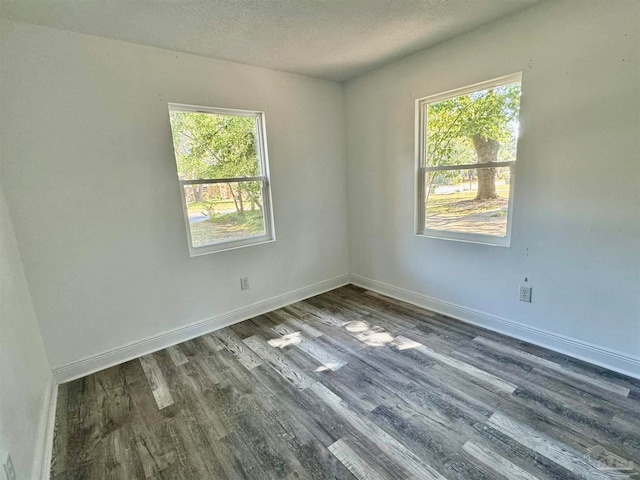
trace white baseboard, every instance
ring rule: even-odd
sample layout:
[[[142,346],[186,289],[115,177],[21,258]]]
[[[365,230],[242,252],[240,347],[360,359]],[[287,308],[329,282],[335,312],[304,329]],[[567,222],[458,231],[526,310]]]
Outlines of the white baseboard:
[[[49,480],[55,422],[55,417],[57,398],[57,384],[54,379],[52,374],[49,379],[46,391],[38,429],[36,449],[32,471],[32,480]]]
[[[498,317],[472,309],[451,303],[355,274],[349,275],[353,284],[402,301],[455,318],[464,322],[472,324],[552,350],[632,377],[640,379],[640,358],[600,346]]]
[[[495,316],[355,274],[339,276],[255,303],[251,305],[152,337],[55,368],[53,372],[55,382],[63,383],[124,362],[152,352],[157,351],[213,331],[328,291],[350,283],[457,319],[472,324],[503,334],[636,378],[640,378],[640,358],[600,346]]]
[[[242,321],[331,290],[349,283],[350,276],[346,274],[282,294],[227,313],[213,317],[108,351],[60,366],[53,369],[54,378],[57,383],[64,383],[147,354],[151,353]]]

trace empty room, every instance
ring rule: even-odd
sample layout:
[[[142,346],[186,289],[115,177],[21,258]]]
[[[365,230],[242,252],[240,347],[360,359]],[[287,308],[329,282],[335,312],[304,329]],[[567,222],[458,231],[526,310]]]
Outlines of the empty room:
[[[640,478],[640,0],[0,0],[0,480],[333,479],[539,480]]]

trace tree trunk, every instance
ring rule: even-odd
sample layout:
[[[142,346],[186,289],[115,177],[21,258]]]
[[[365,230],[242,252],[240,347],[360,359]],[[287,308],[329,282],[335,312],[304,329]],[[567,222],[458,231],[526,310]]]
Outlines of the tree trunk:
[[[257,205],[258,209],[262,210],[262,205],[257,196],[253,196],[255,195],[249,190],[247,190],[247,194],[249,198],[251,206],[251,210],[254,212]]]
[[[231,193],[231,196],[234,202],[235,207],[237,212],[240,212],[240,208],[237,201],[235,193],[230,183],[227,183],[227,185]]]
[[[243,194],[242,188],[239,183],[238,188],[238,203],[240,208],[239,213],[242,215],[244,215],[244,211]]]
[[[199,203],[203,201],[202,185],[198,184],[194,185],[193,184],[194,192],[195,202]]]
[[[474,200],[482,200],[499,198],[496,189],[495,181],[496,179],[496,168],[477,169],[478,187],[477,195]],[[477,135],[472,137],[473,144],[478,157],[478,163],[485,163],[496,162],[500,146],[500,142]]]

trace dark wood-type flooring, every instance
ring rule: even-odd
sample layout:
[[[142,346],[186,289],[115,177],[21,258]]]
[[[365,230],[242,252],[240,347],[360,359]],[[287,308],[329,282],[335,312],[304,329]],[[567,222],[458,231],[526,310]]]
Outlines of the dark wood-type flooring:
[[[347,286],[60,386],[51,479],[198,479],[229,478],[276,479],[310,478],[379,479],[585,479],[640,478],[640,381],[352,286]]]

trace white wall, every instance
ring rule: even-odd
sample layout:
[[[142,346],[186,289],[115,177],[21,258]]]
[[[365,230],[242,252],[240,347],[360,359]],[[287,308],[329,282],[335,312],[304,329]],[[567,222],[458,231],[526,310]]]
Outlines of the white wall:
[[[54,368],[233,310],[290,291],[348,273],[343,88],[339,84],[47,28],[11,23],[2,23],[0,128],[5,133],[3,181],[48,356]],[[189,258],[167,110],[169,102],[266,111],[277,242],[198,257]],[[249,276],[251,289],[241,292],[238,279]]]
[[[640,356],[640,4],[635,0],[548,2],[353,80],[346,85],[347,143],[351,273],[520,324],[615,350],[636,358]],[[523,72],[521,122],[511,248],[494,247],[414,236],[414,99],[519,71]],[[533,304],[518,302],[518,287],[526,276],[533,287]]]
[[[40,465],[43,442],[43,423],[46,419],[46,406],[50,386],[51,374],[40,335],[13,228],[2,189],[0,184],[0,465],[5,464],[9,452],[19,480],[35,479]],[[0,477],[4,478],[4,470],[0,467]]]

